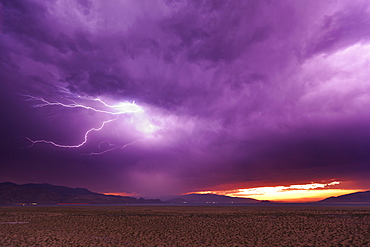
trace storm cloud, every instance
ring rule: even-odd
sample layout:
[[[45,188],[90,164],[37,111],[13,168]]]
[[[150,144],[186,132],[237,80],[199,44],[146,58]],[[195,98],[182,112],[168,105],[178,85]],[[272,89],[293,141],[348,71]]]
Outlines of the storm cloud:
[[[0,71],[1,75],[1,160],[0,180],[18,182],[41,182],[84,187],[101,192],[133,192],[146,196],[166,195],[200,190],[220,186],[230,189],[236,184],[245,186],[282,185],[337,180],[354,182],[358,189],[367,189],[370,185],[366,178],[370,173],[370,157],[368,149],[370,142],[370,74],[368,67],[370,60],[370,5],[368,1],[229,1],[223,0],[201,1],[150,0],[130,1],[81,1],[2,0],[1,5]],[[97,98],[116,104],[120,102],[134,102],[145,110],[145,120],[160,127],[149,139],[137,129],[144,123],[144,117],[122,116],[120,120],[89,136],[89,142],[78,148],[59,148],[42,142],[31,146],[27,138],[69,144],[80,143],[87,129],[99,127],[107,118],[106,114],[85,109],[56,106],[37,107],[41,100],[30,100],[30,96],[51,102],[74,103],[98,107]],[[83,155],[127,144],[135,144],[98,155]]]

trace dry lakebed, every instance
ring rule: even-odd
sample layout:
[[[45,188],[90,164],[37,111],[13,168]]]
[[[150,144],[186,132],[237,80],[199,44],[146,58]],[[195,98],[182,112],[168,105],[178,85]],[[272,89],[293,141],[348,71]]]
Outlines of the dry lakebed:
[[[143,205],[136,206],[47,206],[25,207],[0,207],[0,246],[370,246],[370,207],[280,206],[154,206]]]

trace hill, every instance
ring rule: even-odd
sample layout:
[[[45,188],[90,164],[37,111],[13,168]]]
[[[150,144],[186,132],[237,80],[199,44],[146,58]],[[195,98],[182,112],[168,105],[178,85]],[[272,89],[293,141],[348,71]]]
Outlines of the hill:
[[[255,199],[247,198],[233,197],[221,195],[213,194],[187,194],[189,195],[184,195],[173,197],[165,201],[165,202],[172,203],[221,203],[258,203],[262,201],[260,201]]]
[[[118,196],[95,193],[83,188],[72,188],[47,184],[29,184],[19,185],[9,182],[4,183],[0,183],[0,205],[11,205],[35,203],[42,204],[74,203],[103,204],[125,204],[148,203],[161,203],[161,201],[157,199],[147,200],[142,198],[138,199],[131,197]]]
[[[364,192],[359,192],[343,195],[335,197],[330,197],[318,202],[319,203],[370,203],[370,191],[366,191]]]

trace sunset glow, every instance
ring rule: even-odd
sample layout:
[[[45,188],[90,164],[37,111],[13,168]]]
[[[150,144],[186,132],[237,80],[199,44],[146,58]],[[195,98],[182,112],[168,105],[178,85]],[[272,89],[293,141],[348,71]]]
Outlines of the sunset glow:
[[[121,196],[136,197],[139,195],[135,193],[118,192],[112,192],[110,193],[103,193],[101,194],[108,195]]]
[[[233,190],[217,191],[209,191],[195,192],[201,194],[213,194],[224,195],[234,197],[238,197],[251,198],[259,200],[264,200],[282,202],[310,202],[317,201],[333,196],[337,196],[357,192],[360,190],[329,188],[335,185],[339,185],[341,182],[335,181],[330,183],[318,183],[302,184],[286,186],[275,186],[263,187],[245,188]]]

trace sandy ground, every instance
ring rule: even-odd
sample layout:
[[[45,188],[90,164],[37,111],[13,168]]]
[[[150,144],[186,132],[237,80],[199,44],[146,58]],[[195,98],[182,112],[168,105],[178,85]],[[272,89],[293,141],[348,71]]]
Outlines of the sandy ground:
[[[332,207],[290,207],[264,206],[260,207],[250,206],[246,207],[238,206],[117,206],[44,207],[0,207],[0,246],[370,246],[370,207],[346,207],[342,208]]]

